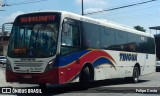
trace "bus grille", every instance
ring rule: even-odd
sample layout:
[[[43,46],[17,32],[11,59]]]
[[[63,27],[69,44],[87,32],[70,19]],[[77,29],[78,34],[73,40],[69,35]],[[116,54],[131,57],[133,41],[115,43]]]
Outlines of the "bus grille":
[[[26,62],[28,63],[15,63],[15,66],[18,67],[39,67],[43,65],[43,63],[30,63]]]

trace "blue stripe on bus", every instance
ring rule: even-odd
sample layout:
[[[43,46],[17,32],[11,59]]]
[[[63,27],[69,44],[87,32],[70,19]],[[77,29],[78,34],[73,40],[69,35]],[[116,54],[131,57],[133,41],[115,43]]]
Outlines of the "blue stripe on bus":
[[[76,60],[77,60],[82,56],[89,52],[91,50],[81,50],[83,51],[79,51],[75,53],[64,56],[59,58],[59,63],[57,59],[54,66],[59,67],[65,66],[71,63]]]
[[[111,60],[110,60],[107,58],[102,57],[93,62],[93,66],[94,68],[101,65],[106,64],[106,63],[111,65],[114,66],[114,65]]]

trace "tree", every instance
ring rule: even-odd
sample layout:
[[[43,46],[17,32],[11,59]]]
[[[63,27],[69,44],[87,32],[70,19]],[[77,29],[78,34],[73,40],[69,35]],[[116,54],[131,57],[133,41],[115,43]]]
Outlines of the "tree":
[[[142,27],[138,25],[133,27],[135,28],[135,29],[139,31],[146,32],[146,30]]]

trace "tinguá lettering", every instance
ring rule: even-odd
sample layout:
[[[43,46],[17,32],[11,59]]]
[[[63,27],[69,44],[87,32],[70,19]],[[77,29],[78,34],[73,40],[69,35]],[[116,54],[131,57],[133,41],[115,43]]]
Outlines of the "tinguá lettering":
[[[120,53],[120,61],[137,61],[137,54],[127,53]]]

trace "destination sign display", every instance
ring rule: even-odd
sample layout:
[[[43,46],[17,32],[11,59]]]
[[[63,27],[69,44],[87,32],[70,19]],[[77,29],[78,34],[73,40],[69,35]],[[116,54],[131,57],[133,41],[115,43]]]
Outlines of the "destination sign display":
[[[16,54],[21,54],[26,53],[26,48],[16,48],[12,51]]]
[[[55,19],[55,15],[46,15],[44,16],[32,16],[20,17],[20,22],[22,23],[26,23],[37,22],[41,22],[54,21]]]

